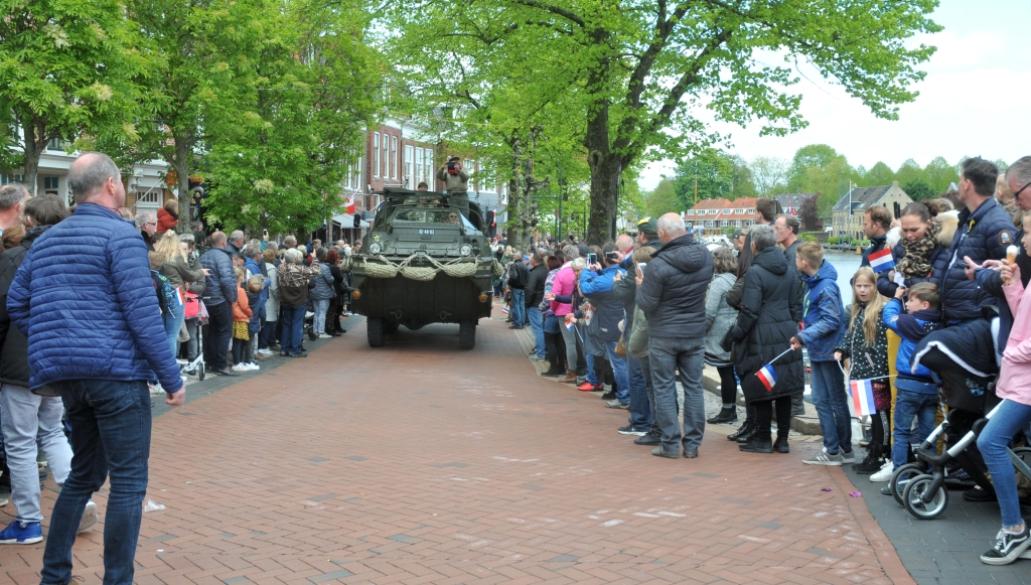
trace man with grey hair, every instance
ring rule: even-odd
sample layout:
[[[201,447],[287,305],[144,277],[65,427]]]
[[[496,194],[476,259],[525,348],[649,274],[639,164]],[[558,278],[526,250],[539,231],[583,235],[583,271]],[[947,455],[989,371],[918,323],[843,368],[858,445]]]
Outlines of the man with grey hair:
[[[25,186],[17,183],[10,183],[0,187],[0,236],[2,236],[4,231],[20,224],[23,207],[25,202],[28,198],[29,194]]]
[[[704,434],[705,416],[702,380],[705,328],[705,297],[714,269],[712,254],[688,233],[681,215],[667,212],[657,222],[659,240],[663,245],[654,255],[643,272],[638,272],[636,302],[648,319],[650,364],[655,402],[655,414],[661,434],[661,444],[652,450],[653,455],[670,458],[679,457],[682,443],[684,458],[696,458]],[[676,382],[678,371],[684,383],[684,423],[681,431],[676,398]]]
[[[179,367],[166,340],[161,312],[151,276],[147,250],[134,227],[122,219],[116,210],[125,205],[125,190],[118,168],[107,155],[86,152],[72,163],[67,179],[78,205],[73,215],[52,227],[34,241],[13,279],[6,303],[11,320],[28,339],[29,385],[32,390],[60,393],[71,428],[70,440],[74,454],[73,466],[54,506],[41,572],[42,583],[68,583],[72,576],[72,546],[87,502],[108,478],[110,488],[104,534],[105,583],[131,583],[147,480],[151,427],[151,402],[147,381],[156,376],[167,394],[166,402],[174,407],[183,403],[186,394]]]
[[[226,234],[217,230],[210,237],[211,246],[200,258],[201,265],[208,270],[203,297],[204,303],[208,310],[209,318],[204,337],[205,361],[210,371],[226,376],[235,376],[228,363],[228,350],[231,339],[232,325],[232,306],[237,300],[237,284],[230,251],[227,248]]]
[[[241,253],[242,249],[246,243],[246,238],[245,233],[241,230],[234,230],[230,235],[228,239],[228,249],[231,254],[238,255]]]
[[[135,222],[147,246],[149,251],[153,251],[155,235],[157,230],[157,219],[156,214],[152,211],[142,210],[137,213]]]

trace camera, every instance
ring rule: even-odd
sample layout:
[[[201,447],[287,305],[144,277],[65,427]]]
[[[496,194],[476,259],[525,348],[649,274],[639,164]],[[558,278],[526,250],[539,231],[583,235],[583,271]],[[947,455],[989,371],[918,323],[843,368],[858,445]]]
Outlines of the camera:
[[[617,262],[619,259],[619,253],[616,251],[606,252],[605,257],[606,259],[612,262]]]
[[[447,162],[447,170],[448,174],[453,175],[457,175],[459,171],[458,168],[459,161],[456,159],[452,159]]]
[[[593,265],[598,263],[598,259],[597,254],[592,252],[593,253],[588,253],[587,257],[587,261],[588,265]]]

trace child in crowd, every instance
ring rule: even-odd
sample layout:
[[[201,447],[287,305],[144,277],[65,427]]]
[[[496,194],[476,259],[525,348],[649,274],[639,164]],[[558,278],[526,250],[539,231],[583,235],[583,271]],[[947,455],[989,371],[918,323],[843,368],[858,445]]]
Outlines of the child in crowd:
[[[871,380],[877,412],[872,418],[871,425],[872,439],[865,459],[854,467],[859,474],[871,474],[890,464],[884,461],[891,398],[890,394],[887,349],[887,328],[882,318],[882,312],[886,299],[877,292],[876,283],[877,276],[871,268],[862,266],[852,278],[853,302],[849,308],[848,328],[843,341],[834,353],[835,361],[846,360],[851,380]]]
[[[794,350],[806,346],[812,369],[812,399],[817,412],[823,437],[824,450],[812,458],[804,460],[805,464],[838,466],[855,461],[851,440],[851,419],[846,400],[843,374],[834,356],[834,351],[840,345],[845,326],[844,310],[837,282],[837,272],[831,264],[824,261],[822,248],[819,243],[807,242],[797,248],[796,267],[807,288],[804,311],[803,328],[790,342]]]
[[[256,274],[247,278],[246,285],[248,302],[252,312],[248,327],[249,339],[247,348],[245,352],[245,359],[248,366],[253,370],[259,369],[256,359],[256,355],[259,335],[263,318],[264,298],[263,292],[265,279],[262,275]]]
[[[896,382],[897,393],[894,414],[894,431],[891,464],[871,476],[871,481],[890,481],[893,470],[907,462],[912,445],[919,445],[933,430],[938,402],[938,385],[933,381],[931,372],[925,366],[912,364],[912,357],[920,340],[938,327],[939,315],[939,296],[936,283],[923,282],[906,289],[899,287],[894,298],[888,301],[883,310],[883,322],[901,337],[900,348],[896,358],[897,375]],[[903,296],[909,294],[905,304],[907,313],[903,314]],[[917,421],[917,429],[915,435],[911,429],[915,417]],[[890,487],[886,486],[881,491],[886,494],[891,495]]]
[[[246,278],[246,273],[242,267],[236,267],[234,270],[237,282],[237,299],[232,308],[233,316],[232,344],[233,364],[232,370],[236,372],[243,372],[257,370],[257,365],[252,367],[248,364],[246,352],[249,344],[249,323],[252,313],[247,293],[243,286]]]

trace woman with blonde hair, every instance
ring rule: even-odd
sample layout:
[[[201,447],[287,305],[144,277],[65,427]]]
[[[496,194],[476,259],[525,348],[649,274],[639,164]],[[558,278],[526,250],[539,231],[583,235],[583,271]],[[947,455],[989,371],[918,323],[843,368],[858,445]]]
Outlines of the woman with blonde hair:
[[[191,270],[189,266],[178,236],[174,230],[168,230],[158,239],[150,256],[151,267],[165,277],[176,290],[175,302],[167,303],[167,310],[163,315],[167,339],[173,354],[178,356],[178,336],[184,322],[184,294],[186,284],[197,281],[205,277],[208,271],[204,269]]]

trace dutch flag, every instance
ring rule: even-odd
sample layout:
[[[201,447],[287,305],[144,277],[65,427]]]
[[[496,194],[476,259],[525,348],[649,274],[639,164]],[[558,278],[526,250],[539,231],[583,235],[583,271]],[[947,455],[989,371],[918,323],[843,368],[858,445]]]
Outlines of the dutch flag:
[[[767,392],[771,392],[776,383],[777,379],[775,369],[772,363],[768,363],[759,370],[755,375]]]
[[[871,268],[877,273],[885,272],[894,269],[895,265],[891,251],[889,248],[885,248],[879,251],[871,253],[868,257]]]
[[[850,398],[855,416],[863,416],[875,414],[876,410],[874,399],[872,381],[867,378],[862,380],[850,380],[849,387]]]

